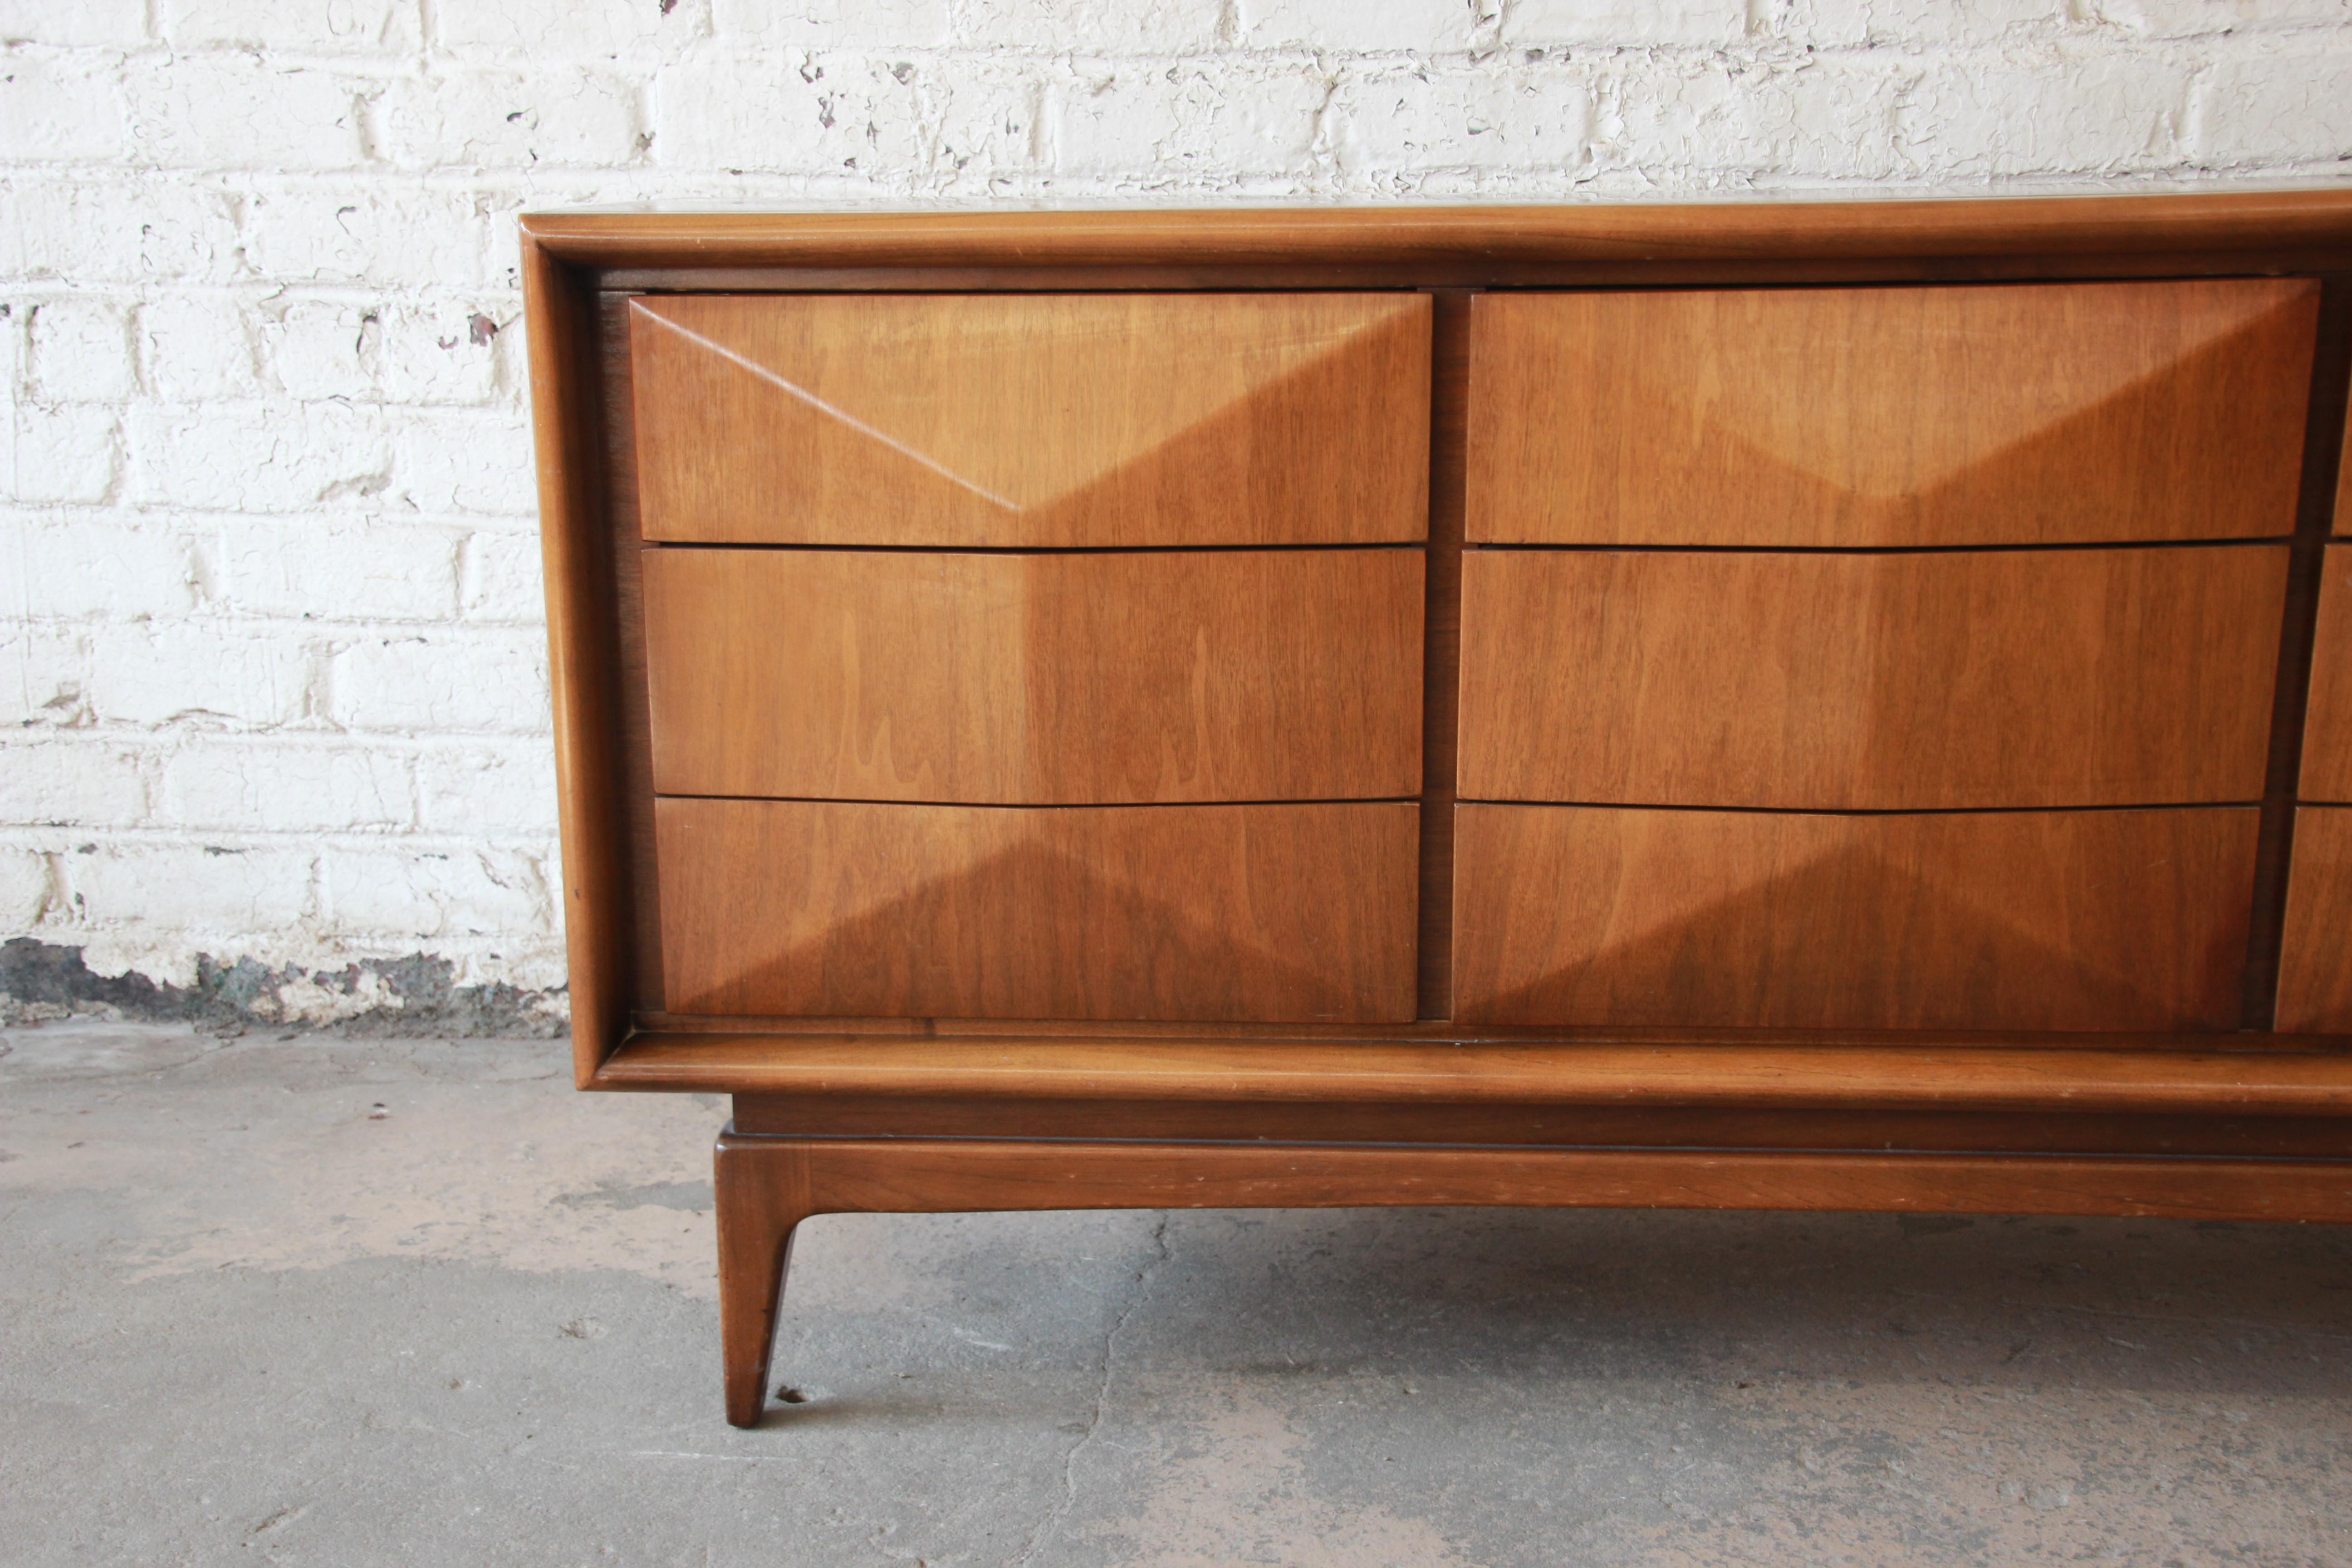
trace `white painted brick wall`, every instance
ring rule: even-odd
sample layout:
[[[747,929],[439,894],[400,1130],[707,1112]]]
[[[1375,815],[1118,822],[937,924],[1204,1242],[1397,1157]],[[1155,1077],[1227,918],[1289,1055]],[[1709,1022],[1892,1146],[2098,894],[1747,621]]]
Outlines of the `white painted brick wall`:
[[[1820,188],[2088,189],[2158,182],[2337,177],[2352,161],[2352,0],[0,0],[0,932],[82,947],[93,970],[186,983],[200,954],[318,971],[422,952],[454,961],[460,981],[562,984],[543,649],[511,219],[524,206],[647,200],[692,203],[1507,196],[1549,200]]]

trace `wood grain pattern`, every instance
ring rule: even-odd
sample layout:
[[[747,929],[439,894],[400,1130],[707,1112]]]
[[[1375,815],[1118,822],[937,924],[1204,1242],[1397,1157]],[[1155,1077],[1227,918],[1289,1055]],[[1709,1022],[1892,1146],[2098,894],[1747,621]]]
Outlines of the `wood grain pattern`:
[[[2333,544],[2325,552],[2302,754],[2300,795],[2305,800],[2352,803],[2352,545]]]
[[[1515,1205],[2082,1215],[2338,1223],[2352,1219],[2352,1163],[1801,1152],[1741,1152],[1634,1150],[1415,1149],[1283,1144],[813,1139],[747,1136],[730,1128],[719,1135],[715,1154],[727,1417],[739,1427],[761,1420],[792,1237],[804,1219],[826,1213],[991,1212],[1080,1209],[1407,1205]]]
[[[1277,1101],[1163,1101],[741,1095],[733,1098],[733,1123],[739,1132],[807,1137],[1149,1138],[1160,1140],[1548,1146],[2220,1155],[2352,1159],[2352,1117],[2084,1114],[2079,1112],[1817,1110],[1741,1108],[1480,1105],[1445,1102],[1299,1104]]]
[[[2053,271],[2084,258],[2094,268],[2132,256],[2163,256],[2172,266],[2242,271],[2298,251],[2341,257],[2352,245],[2352,192],[2336,189],[1954,200],[1764,200],[1741,203],[1323,206],[1127,210],[744,212],[579,211],[525,214],[522,230],[553,256],[604,268],[788,268],[793,269],[955,268],[976,279],[1010,270],[1177,266],[1201,272],[1234,267],[1279,266],[1320,272],[1350,265],[1416,268],[1570,261],[1654,275],[1678,265],[1710,264],[1730,276],[1794,260],[1822,268],[1868,259],[1922,262],[1953,275],[2011,256]]]
[[[1557,1030],[1507,1038],[1285,1037],[1271,1029],[1250,1038],[1213,1038],[1213,1025],[1191,1037],[1147,1039],[1115,1029],[982,1037],[948,1031],[892,1037],[858,1022],[826,1037],[766,1033],[638,1033],[615,1053],[597,1078],[597,1089],[821,1096],[950,1097],[984,1102],[1011,1100],[1261,1101],[1297,1105],[1364,1104],[1591,1105],[1684,1108],[2352,1117],[2352,1055],[2340,1038],[2233,1035],[2124,1036],[1906,1031],[1841,1040],[1835,1032],[1673,1028]]]
[[[1880,816],[1832,816],[1467,805],[1457,808],[1456,1017],[1484,1022],[1793,1027],[2037,1029],[2221,1029],[2238,1023],[2259,815],[2253,808]]]
[[[1423,558],[1413,550],[1003,554],[662,548],[645,554],[655,783],[662,794],[1045,805],[1413,797],[1420,790]]]
[[[657,807],[665,946],[671,1007],[686,1013],[761,1012],[840,1016],[1408,1021],[1413,1016],[1417,810],[1412,802],[1049,809],[662,798]]]
[[[1810,546],[1905,546],[2284,536],[2293,531],[2320,289],[2305,279],[2236,279],[1978,288],[1491,294],[1472,310],[1471,424],[1483,434],[1468,467],[1468,537],[1474,542]]]
[[[2281,956],[2276,1025],[2282,1030],[2352,1035],[2352,807],[2305,806],[2296,812]]]
[[[1460,793],[1465,798],[1840,810],[2048,806],[2258,800],[2263,791],[2288,552],[2284,545],[1889,555],[1488,550],[1465,560]]]
[[[632,316],[644,527],[648,539],[682,542],[1020,548],[1417,542],[1426,516],[1430,305],[1422,294],[1194,295],[674,296],[635,300]]]

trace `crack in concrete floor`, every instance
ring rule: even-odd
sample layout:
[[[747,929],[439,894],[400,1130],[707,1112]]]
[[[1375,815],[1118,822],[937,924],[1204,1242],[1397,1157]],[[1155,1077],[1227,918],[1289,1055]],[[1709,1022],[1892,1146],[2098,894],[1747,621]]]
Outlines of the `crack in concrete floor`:
[[[2136,1563],[2305,1565],[2352,1561],[2352,1234],[2317,1227],[1992,1218],[1908,1227],[1887,1216],[1410,1210],[824,1217],[806,1227],[785,1306],[777,1374],[811,1395],[740,1434],[719,1419],[708,1180],[715,1098],[574,1094],[550,1044],[195,1038],[184,1030],[77,1025],[7,1031],[0,1049],[0,1562],[21,1563],[702,1563],[1422,1565]]]

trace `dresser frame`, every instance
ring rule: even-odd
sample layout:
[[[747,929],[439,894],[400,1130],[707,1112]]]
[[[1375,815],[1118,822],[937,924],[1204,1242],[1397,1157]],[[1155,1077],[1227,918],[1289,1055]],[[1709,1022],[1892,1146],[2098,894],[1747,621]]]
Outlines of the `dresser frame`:
[[[2352,1037],[2284,1035],[2272,1028],[2322,554],[2337,513],[2352,329],[2352,189],[2075,198],[1722,205],[777,214],[551,213],[520,221],[543,533],[577,1086],[733,1095],[715,1160],[727,1419],[760,1420],[792,1234],[814,1214],[1150,1207],[1509,1205],[2025,1213],[2352,1221]],[[1454,702],[1463,521],[1467,296],[1477,289],[1968,282],[2222,276],[2314,277],[2323,291],[2264,795],[2242,1030],[2226,1035],[2030,1035],[1460,1027],[1449,1021]],[[1421,1022],[1397,1026],[1183,1026],[684,1017],[638,1006],[650,801],[639,613],[614,502],[633,482],[614,301],[639,291],[1280,290],[1425,289],[1435,300],[1420,917]]]

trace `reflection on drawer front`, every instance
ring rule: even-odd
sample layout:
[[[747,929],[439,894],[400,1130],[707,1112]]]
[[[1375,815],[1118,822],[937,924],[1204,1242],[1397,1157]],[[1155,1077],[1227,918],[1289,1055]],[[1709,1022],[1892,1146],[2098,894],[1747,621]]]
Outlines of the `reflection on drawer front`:
[[[2296,811],[2275,1026],[2286,1032],[2352,1033],[2352,807],[2305,807]]]
[[[1455,1016],[1472,1023],[1764,1027],[2148,1030],[2231,1028],[2239,1021],[2259,813],[2252,808],[1907,816],[1819,816],[1475,805],[1456,811]]]
[[[658,541],[1013,547],[1410,542],[1424,535],[1432,310],[1425,295],[1396,294],[681,296],[634,300],[629,328],[643,536]]]
[[[1467,529],[1473,542],[1854,546],[2253,537],[2293,531],[2318,287],[2300,280],[2215,280],[2073,285],[1483,295],[1473,305]]]
[[[2305,799],[2352,803],[2352,545],[2336,544],[2326,549],[2305,739],[2300,791]],[[2339,518],[2339,526],[2352,522],[2352,517]]]
[[[644,554],[655,786],[662,794],[1038,804],[1394,797],[1419,794],[1423,557],[1412,550],[1009,555],[875,552],[663,550]]]
[[[675,1012],[869,1016],[1402,1022],[1414,1016],[1418,805],[1398,803],[1032,809],[797,802],[660,799],[656,804],[661,927],[668,1004]]]
[[[2257,800],[2263,794],[2287,561],[2285,546],[2247,546],[1881,555],[1483,550],[1464,558],[1460,793],[1465,798],[1833,809],[1922,809]]]

